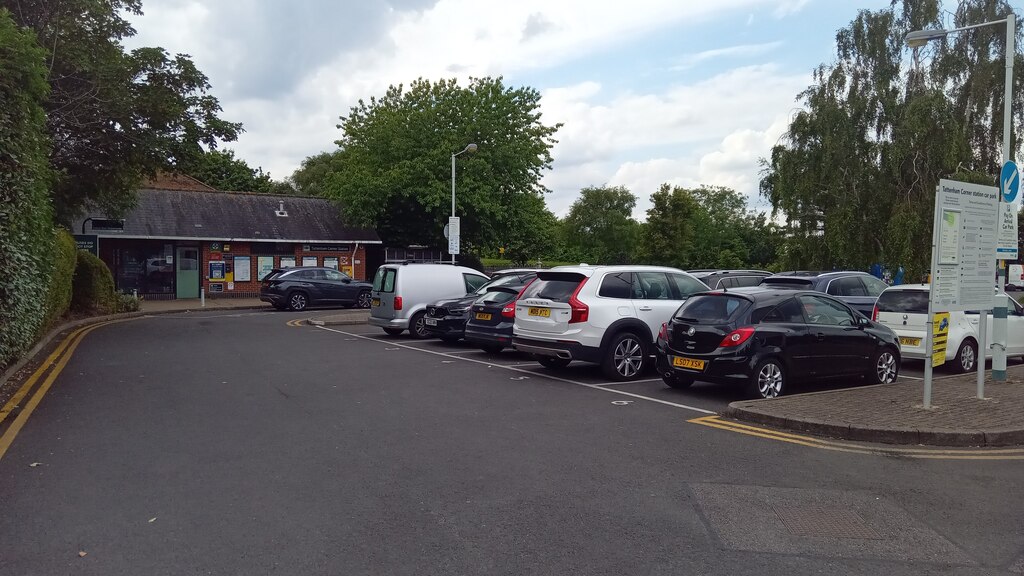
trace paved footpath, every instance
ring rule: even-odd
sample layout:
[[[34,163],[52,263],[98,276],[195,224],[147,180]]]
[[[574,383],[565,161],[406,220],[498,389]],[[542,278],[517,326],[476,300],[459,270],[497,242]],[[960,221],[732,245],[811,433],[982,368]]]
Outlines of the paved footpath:
[[[1024,366],[1013,366],[1008,369],[1008,380],[1002,383],[986,382],[984,399],[977,399],[976,373],[938,379],[933,382],[932,409],[923,409],[923,381],[851,388],[797,395],[768,400],[734,401],[724,413],[728,418],[849,440],[907,444],[925,444],[943,446],[1007,446],[1024,444]]]

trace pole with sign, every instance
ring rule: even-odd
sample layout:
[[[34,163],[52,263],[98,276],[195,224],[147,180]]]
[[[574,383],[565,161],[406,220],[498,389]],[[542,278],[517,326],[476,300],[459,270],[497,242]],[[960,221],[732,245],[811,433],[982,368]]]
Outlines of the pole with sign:
[[[448,249],[449,254],[452,255],[452,263],[455,264],[455,256],[460,253],[460,217],[450,217],[448,227],[447,225]]]
[[[998,239],[996,257],[1000,265],[996,287],[996,293],[993,305],[993,354],[992,377],[993,381],[1006,381],[1006,349],[1008,337],[1007,315],[1008,311],[1007,296],[1005,292],[1006,277],[1005,264],[1007,260],[1016,260],[1018,256],[1017,213],[1014,202],[1019,193],[1020,179],[1018,168],[1014,162],[1006,161],[1001,170],[999,180],[1000,200],[997,213]],[[983,389],[979,387],[979,398],[983,398]]]
[[[932,359],[931,364],[933,368],[940,366],[945,363],[947,350],[947,345],[950,322],[950,312],[938,312],[934,313],[932,333]]]

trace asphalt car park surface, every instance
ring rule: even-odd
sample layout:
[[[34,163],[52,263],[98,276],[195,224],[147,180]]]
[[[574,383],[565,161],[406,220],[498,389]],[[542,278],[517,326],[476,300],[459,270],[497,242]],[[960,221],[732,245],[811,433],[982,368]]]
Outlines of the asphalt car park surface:
[[[825,450],[743,435],[688,422],[739,397],[740,391],[701,385],[679,392],[654,381],[608,384],[595,366],[575,365],[553,374],[515,353],[494,358],[463,345],[384,336],[378,328],[297,326],[297,313],[246,312],[155,316],[102,327],[87,335],[0,462],[0,574],[730,574],[1002,574],[1024,568],[1024,499],[1020,498],[1021,461],[924,459]]]

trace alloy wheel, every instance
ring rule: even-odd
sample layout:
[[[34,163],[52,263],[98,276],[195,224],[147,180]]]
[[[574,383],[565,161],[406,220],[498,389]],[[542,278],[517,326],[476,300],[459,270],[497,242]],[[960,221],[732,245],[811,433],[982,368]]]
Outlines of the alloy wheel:
[[[974,368],[976,359],[974,350],[972,346],[968,345],[962,347],[960,358],[961,366],[964,372],[970,371]]]
[[[357,307],[362,308],[370,308],[371,304],[371,296],[369,292],[360,292],[357,298]]]
[[[642,346],[638,341],[632,338],[625,338],[619,342],[614,351],[614,365],[617,372],[622,376],[626,378],[630,378],[636,375],[642,368],[644,357]]]
[[[879,383],[887,384],[895,381],[897,374],[897,364],[894,355],[888,351],[883,351],[880,355],[877,362],[876,369],[877,378]]]
[[[290,308],[295,311],[301,311],[305,309],[307,302],[305,295],[297,293],[292,295],[289,301]]]
[[[757,382],[758,390],[762,398],[775,398],[781,393],[783,382],[783,375],[781,370],[778,365],[773,362],[769,362],[762,367],[757,376]]]

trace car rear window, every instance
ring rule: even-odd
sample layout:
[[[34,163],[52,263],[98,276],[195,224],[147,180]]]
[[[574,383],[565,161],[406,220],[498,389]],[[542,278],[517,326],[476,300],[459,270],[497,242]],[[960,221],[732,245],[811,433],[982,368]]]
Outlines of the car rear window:
[[[551,272],[539,274],[537,280],[532,283],[523,294],[523,298],[541,298],[564,303],[568,301],[581,282],[585,280],[585,276],[574,273],[557,273]]]
[[[813,282],[809,279],[787,278],[777,278],[767,277],[761,280],[761,285],[767,285],[773,288],[790,289],[810,289]]]
[[[518,291],[507,289],[495,289],[493,290],[488,290],[479,300],[480,303],[485,304],[503,304],[511,301],[515,299],[518,293]]]
[[[397,274],[397,270],[393,268],[379,267],[375,276],[373,284],[373,290],[380,292],[390,293],[394,291],[395,285],[395,281]]]
[[[515,274],[507,274],[492,279],[478,289],[475,294],[484,295],[493,288],[504,286],[516,285],[520,286],[524,284],[519,275]]]
[[[880,295],[877,301],[877,305],[879,312],[890,312],[927,314],[929,297],[929,292],[921,290],[887,290]]]
[[[675,317],[686,322],[705,324],[723,324],[731,322],[750,307],[751,302],[747,299],[725,294],[701,294],[690,297],[678,310]]]

